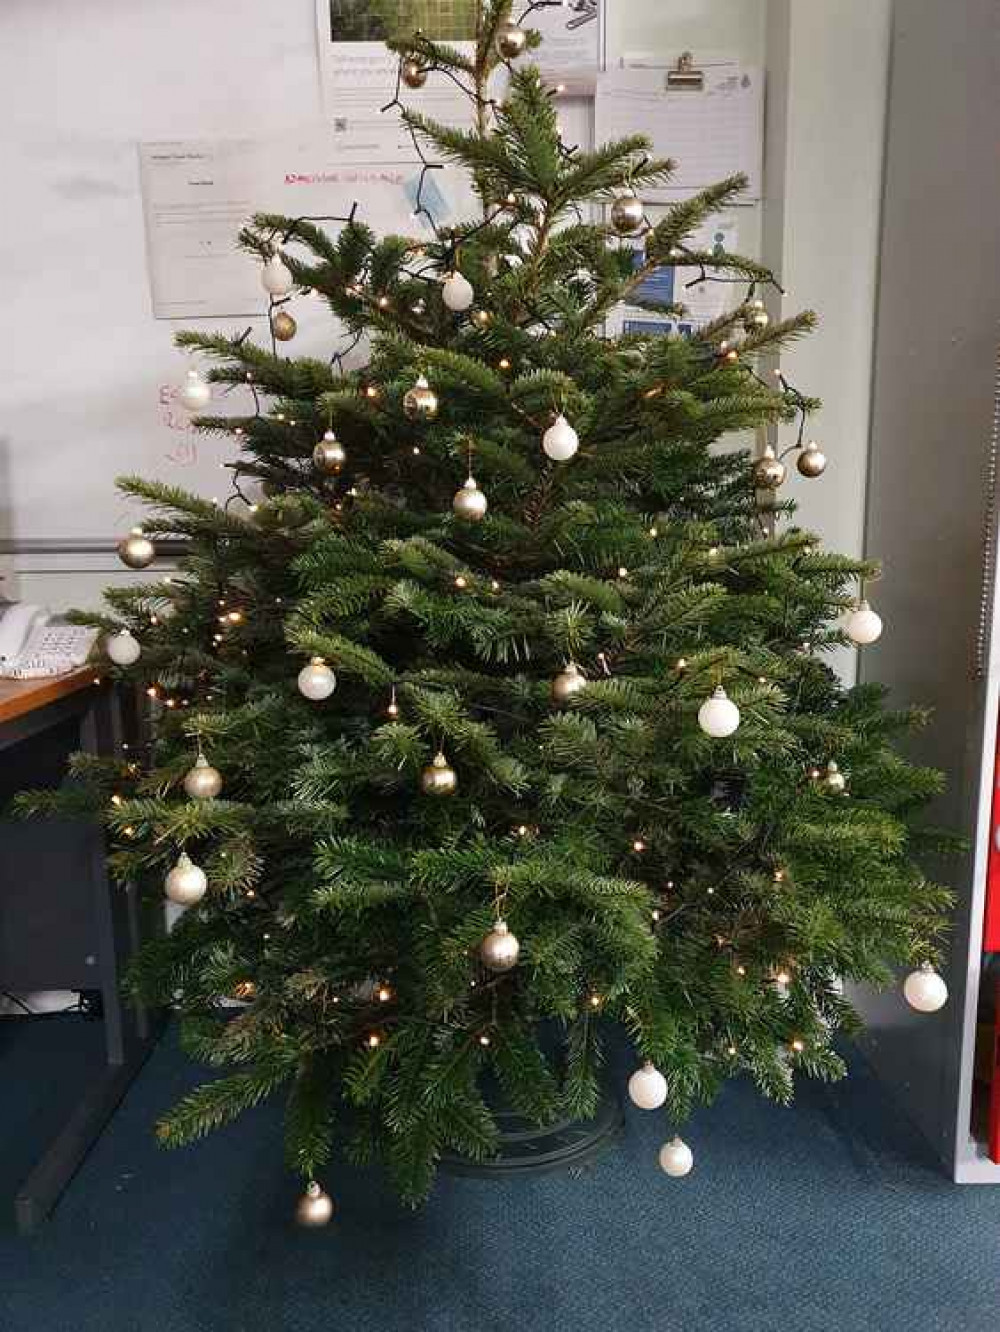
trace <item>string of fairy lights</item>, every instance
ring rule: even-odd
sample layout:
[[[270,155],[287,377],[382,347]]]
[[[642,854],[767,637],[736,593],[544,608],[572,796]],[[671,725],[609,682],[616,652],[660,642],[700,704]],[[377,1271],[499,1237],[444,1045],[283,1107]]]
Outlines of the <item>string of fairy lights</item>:
[[[445,311],[482,329],[491,318],[460,266],[461,246],[501,220],[512,230],[519,224],[520,203],[512,194],[485,209],[482,221],[463,232],[440,229],[425,196],[426,181],[442,165],[427,158],[415,127],[405,119],[419,166],[413,217],[427,219],[441,254],[406,274],[436,288]],[[747,284],[746,296],[724,325],[742,324],[748,346],[728,335],[707,347],[709,359],[741,368],[761,386],[772,389],[749,359],[764,340],[771,320],[756,287],[771,277],[715,271],[709,257],[677,245],[664,262],[697,269],[686,287],[712,281]],[[304,222],[357,226],[358,203],[345,214],[298,218],[266,238],[261,273],[273,354],[298,331],[289,305],[300,287],[283,251]],[[806,438],[809,403],[780,370],[774,372],[781,396],[795,416],[795,440],[780,453],[769,443],[751,465],[749,481],[767,509],[787,477],[786,459],[794,455],[800,475],[816,479],[828,463],[819,442]],[[507,919],[506,894],[498,889],[492,900],[492,924],[476,949],[480,966],[469,987],[489,996],[517,972],[523,950]],[[711,743],[731,739],[744,721],[739,705],[724,687],[743,675],[753,677],[748,687],[767,687],[767,677],[721,660],[701,666],[715,682],[697,708],[696,725]],[[455,81],[472,98],[482,129],[497,104],[487,95],[487,70],[479,65],[471,88],[433,57],[434,45],[417,33],[411,50],[400,57],[394,95],[383,110],[400,109],[402,87],[419,88],[435,70]],[[601,682],[614,679],[611,653],[599,652],[591,668],[569,655],[548,686],[548,704],[555,713],[574,708]],[[393,1018],[395,993],[389,979],[373,983],[370,993],[345,996],[347,1012],[357,1014],[358,1040],[371,1051],[378,1049]],[[541,452],[556,471],[577,457],[582,443],[563,406],[555,402],[547,419],[524,418],[538,433]],[[446,736],[434,735],[430,760],[416,774],[420,798],[435,801],[452,799],[466,781],[449,756]],[[654,230],[641,200],[627,178],[609,208],[609,239],[627,245]],[[209,875],[183,848],[163,879],[166,898],[182,908],[196,907],[209,893]],[[195,758],[180,784],[189,802],[217,801],[224,789],[224,776],[209,760],[199,733]],[[424,369],[401,397],[402,416],[418,431],[437,420],[441,400]],[[452,497],[455,522],[471,526],[486,520],[490,502],[473,474],[473,444],[466,447],[467,477]],[[659,872],[651,893],[650,928],[656,934],[692,905],[667,872]],[[323,656],[312,654],[297,673],[296,687],[305,700],[320,706],[337,692],[338,677]],[[311,466],[318,479],[344,478],[350,460],[331,420],[311,451]],[[628,1094],[638,1108],[654,1110],[666,1104],[669,1088],[664,1074],[648,1059],[629,1077]],[[495,37],[495,59],[508,67],[529,45],[523,19],[559,0],[534,0],[517,20],[501,23]],[[907,977],[903,993],[914,1008],[930,1012],[944,1004],[947,992],[941,977],[928,963]],[[801,781],[832,800],[849,798],[849,778],[832,755],[804,767]],[[865,600],[863,582],[842,626],[846,639],[860,648],[878,641],[882,620]],[[498,577],[464,568],[440,574],[458,595],[491,595],[502,591]],[[333,1202],[317,1181],[310,1181],[296,1212],[302,1225],[324,1225],[333,1214]],[[204,651],[222,652],[246,618],[239,606],[229,605],[220,584],[218,623]],[[123,670],[135,666],[142,656],[142,643],[127,627],[105,637],[107,657]],[[157,556],[153,540],[136,527],[119,544],[120,559],[131,569],[147,569]],[[651,801],[642,830],[628,834],[628,856],[637,862],[656,858],[656,804]],[[180,401],[194,414],[204,413],[212,398],[211,383],[191,367],[179,391]],[[676,1135],[661,1147],[659,1162],[667,1175],[684,1176],[693,1168],[693,1153]],[[794,957],[780,957],[759,978],[780,998],[787,998],[797,969]],[[381,709],[387,726],[398,724],[410,679],[394,679]],[[366,307],[384,314],[391,306],[388,296],[365,290],[363,273],[348,292]],[[254,415],[234,432],[242,439],[264,413],[254,376],[247,370],[244,382],[254,401]],[[509,830],[514,842],[533,843],[543,831],[528,815]],[[717,947],[730,953],[734,976],[749,977],[734,940],[719,933]],[[761,871],[777,889],[790,882],[788,867],[771,861]],[[600,1011],[607,1000],[602,989],[594,985],[580,997],[584,1011]],[[381,411],[391,412],[375,385],[362,382],[358,391]],[[490,1045],[490,1019],[476,1020],[471,1037],[484,1048]],[[243,896],[255,909],[268,907],[267,890],[249,886]],[[739,1058],[738,1042],[723,1032],[719,1050],[729,1061]],[[235,998],[251,1003],[257,990],[248,977],[238,985]],[[249,503],[239,484],[242,464],[230,464],[234,497]],[[789,1059],[806,1052],[805,1039],[794,1033],[787,1042]],[[189,706],[190,699],[163,698],[154,684],[148,692],[167,706]],[[727,558],[725,549],[709,547],[707,565],[716,567]],[[707,900],[726,889],[726,874],[704,890]],[[689,663],[681,657],[672,672],[675,684],[688,675]],[[333,354],[330,363],[344,376],[347,348]],[[497,707],[475,704],[481,713],[520,718]],[[232,344],[236,352],[251,333],[250,327]],[[720,818],[732,814],[728,799],[723,797]],[[412,253],[426,259],[426,246],[417,243]],[[629,570],[620,566],[616,577],[627,583]],[[307,474],[293,467],[294,479],[306,482]],[[501,358],[498,369],[511,369],[509,359]],[[279,413],[279,424],[297,425]],[[648,539],[658,539],[654,522]]]

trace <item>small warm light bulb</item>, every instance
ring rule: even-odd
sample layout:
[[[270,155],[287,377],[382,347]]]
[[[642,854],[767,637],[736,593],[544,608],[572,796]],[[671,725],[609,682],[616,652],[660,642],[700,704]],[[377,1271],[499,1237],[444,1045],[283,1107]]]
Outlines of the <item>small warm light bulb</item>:
[[[794,1052],[801,1053],[805,1048],[805,1042],[800,1038],[794,1038],[790,1043],[790,1047]]]
[[[511,368],[511,360],[505,356],[498,361],[498,368],[505,371]]]
[[[745,977],[747,973],[746,968],[743,964],[738,964],[735,969],[737,974],[742,977]]]
[[[651,918],[654,923],[660,922],[661,918],[661,914],[660,909],[654,908],[651,913]]]
[[[675,667],[678,671],[682,671],[686,669],[688,665],[687,659],[683,657],[678,659]]]
[[[466,578],[462,575],[457,575],[454,580],[454,584],[457,588],[462,589],[466,588],[468,584]]]
[[[368,1035],[367,1040],[367,1044],[370,1049],[378,1048],[381,1043],[381,1038],[378,1033],[373,1032]]]
[[[775,882],[782,882],[785,878],[785,871],[779,868],[774,870],[773,877]]]
[[[156,699],[159,695],[155,686],[151,686],[146,689],[147,696],[152,699]]]
[[[368,385],[365,389],[365,396],[373,400],[379,396],[379,391],[377,387],[373,385]]]
[[[527,825],[521,824],[517,827],[517,834],[523,837],[527,835],[529,831]]]
[[[491,1043],[490,1038],[487,1034],[484,1033],[479,1036],[478,1040],[480,1045],[484,1047],[488,1047]]]
[[[592,1008],[596,1009],[600,1007],[602,1003],[602,996],[597,993],[592,993],[589,998],[589,1003]]]
[[[618,571],[618,577],[623,579],[628,576],[628,571],[627,567],[623,566],[619,566]]]
[[[390,1001],[393,997],[391,989],[386,986],[381,986],[377,992],[377,996],[380,1002],[385,1003]]]
[[[412,450],[413,456],[419,456],[421,451],[419,446],[413,446]]]
[[[642,853],[647,849],[647,845],[644,840],[640,838],[633,839],[632,848],[635,853]]]
[[[731,1058],[737,1054],[737,1046],[730,1044],[727,1048],[727,1053]]]
[[[378,307],[383,310],[389,308],[391,303],[389,297],[385,295],[381,295],[377,301]]]
[[[490,586],[493,591],[499,591],[501,587],[500,582],[496,579],[491,579]]]
[[[774,980],[780,985],[786,985],[790,983],[791,979],[790,973],[784,969],[780,969],[775,975]]]
[[[649,535],[654,538],[658,536],[658,529],[655,525],[650,527],[649,531]]]

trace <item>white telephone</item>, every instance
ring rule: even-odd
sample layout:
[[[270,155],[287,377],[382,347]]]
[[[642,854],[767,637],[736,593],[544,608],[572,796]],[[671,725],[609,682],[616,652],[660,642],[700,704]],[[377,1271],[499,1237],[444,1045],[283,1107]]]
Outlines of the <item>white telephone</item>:
[[[0,677],[22,679],[60,675],[72,671],[85,663],[97,636],[97,630],[86,626],[77,626],[59,622],[44,608],[33,603],[0,603]]]

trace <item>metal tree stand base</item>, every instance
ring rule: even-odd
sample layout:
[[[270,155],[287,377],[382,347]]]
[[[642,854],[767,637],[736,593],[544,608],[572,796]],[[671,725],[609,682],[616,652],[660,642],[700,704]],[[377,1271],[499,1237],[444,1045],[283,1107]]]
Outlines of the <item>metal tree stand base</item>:
[[[624,1127],[624,1115],[620,1102],[610,1089],[604,1088],[594,1119],[588,1120],[563,1120],[540,1128],[513,1111],[498,1109],[493,1111],[500,1130],[499,1148],[495,1157],[482,1161],[474,1161],[456,1154],[444,1153],[439,1164],[450,1173],[488,1178],[499,1178],[523,1174],[585,1167],[621,1138]]]

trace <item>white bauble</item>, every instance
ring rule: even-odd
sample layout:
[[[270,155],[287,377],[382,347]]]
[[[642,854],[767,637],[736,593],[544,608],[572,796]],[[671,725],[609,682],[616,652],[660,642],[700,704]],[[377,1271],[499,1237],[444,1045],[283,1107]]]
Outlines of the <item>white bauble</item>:
[[[116,633],[108,635],[105,640],[105,650],[109,658],[114,664],[125,667],[132,665],[138,660],[141,654],[141,647],[138,641],[127,628]]]
[[[164,884],[165,894],[169,900],[179,905],[188,906],[200,901],[205,895],[207,888],[207,880],[204,871],[192,862],[186,853],[182,853],[174,866],[166,876]]]
[[[714,738],[723,738],[735,733],[740,723],[740,713],[738,708],[728,697],[721,685],[716,688],[711,696],[702,703],[698,713],[698,724],[705,733]]]
[[[179,391],[179,397],[183,406],[190,411],[195,412],[201,411],[209,404],[211,397],[211,387],[198,370],[193,368],[188,370],[184,382]]]
[[[297,679],[298,688],[305,697],[314,701],[323,701],[334,692],[336,685],[336,676],[332,669],[319,657],[315,657],[300,670]]]
[[[261,282],[266,292],[275,297],[281,297],[290,293],[294,285],[294,279],[292,273],[282,259],[280,253],[275,253],[266,261],[261,270]]]
[[[474,298],[474,290],[472,284],[466,279],[462,273],[456,270],[447,275],[442,282],[442,298],[445,305],[449,310],[457,313],[465,311],[472,305]]]
[[[667,1083],[665,1077],[650,1061],[646,1061],[640,1068],[633,1073],[628,1082],[628,1095],[635,1105],[642,1109],[652,1110],[660,1107],[665,1103],[667,1095]]]
[[[881,635],[883,626],[880,616],[871,609],[867,601],[861,601],[858,606],[848,618],[845,625],[845,631],[847,635],[856,645],[863,646],[872,644],[878,640]]]
[[[694,1161],[693,1154],[690,1148],[678,1135],[661,1147],[658,1158],[661,1169],[671,1177],[682,1177],[687,1175],[693,1167]]]
[[[904,996],[908,1004],[917,1011],[927,1013],[936,1012],[944,1006],[948,997],[947,985],[939,973],[928,963],[919,969],[912,972],[906,977],[903,988]]]
[[[544,453],[551,459],[559,462],[569,460],[579,449],[579,439],[577,433],[561,413],[543,435],[542,444]]]

